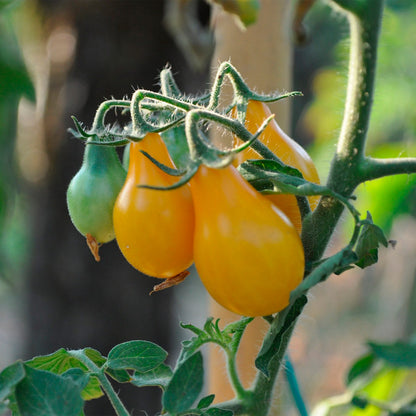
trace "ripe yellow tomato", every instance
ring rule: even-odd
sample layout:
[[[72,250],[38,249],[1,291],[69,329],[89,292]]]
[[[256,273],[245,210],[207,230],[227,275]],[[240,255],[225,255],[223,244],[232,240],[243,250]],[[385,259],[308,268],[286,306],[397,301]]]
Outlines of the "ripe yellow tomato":
[[[215,169],[201,166],[190,182],[195,209],[194,261],[200,277],[207,290],[217,302],[230,311],[247,316],[262,316],[272,314],[281,310],[288,305],[290,293],[302,280],[304,271],[304,254],[302,244],[296,230],[281,211],[244,180],[233,165],[222,169]]]
[[[263,143],[286,164],[299,170],[303,175],[304,179],[319,184],[320,182],[318,173],[312,160],[305,150],[296,142],[289,137],[280,127],[273,118],[260,137],[259,140]],[[265,196],[287,215],[300,234],[302,228],[301,217],[295,196],[284,194],[270,194]],[[265,119],[271,115],[270,109],[265,103],[253,100],[249,102],[247,109],[245,127],[253,134],[258,130]],[[249,159],[259,159],[260,155],[250,147],[237,154],[234,164],[237,165]],[[319,196],[313,196],[308,198],[312,210],[314,210],[319,201]]]
[[[192,264],[193,258],[194,210],[189,184],[178,189],[166,191],[140,188],[136,185],[170,186],[177,180],[161,170],[139,151],[144,150],[160,162],[170,167],[174,166],[164,143],[158,134],[150,133],[142,141],[130,144],[130,161],[126,181],[116,200],[113,212],[113,222],[117,243],[124,256],[131,265],[140,271],[151,276],[161,278],[171,278],[182,272]]]

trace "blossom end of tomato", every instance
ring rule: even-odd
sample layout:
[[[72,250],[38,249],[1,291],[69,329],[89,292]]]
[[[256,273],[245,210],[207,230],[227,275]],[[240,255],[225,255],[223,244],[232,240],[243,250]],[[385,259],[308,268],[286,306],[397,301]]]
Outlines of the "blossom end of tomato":
[[[99,253],[99,249],[101,245],[101,244],[97,242],[97,241],[91,234],[87,233],[86,236],[86,241],[89,248],[96,262],[99,262],[101,259]]]
[[[186,270],[170,278],[166,278],[163,282],[157,285],[155,285],[149,295],[151,295],[156,292],[167,289],[171,287],[175,286],[183,282],[187,277],[190,273],[190,272]]]

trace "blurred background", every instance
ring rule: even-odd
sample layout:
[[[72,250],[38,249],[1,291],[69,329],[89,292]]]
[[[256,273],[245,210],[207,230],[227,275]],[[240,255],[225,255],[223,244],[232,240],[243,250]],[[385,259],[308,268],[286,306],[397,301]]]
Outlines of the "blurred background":
[[[179,87],[187,93],[203,92],[209,84],[211,41],[208,31],[211,9],[205,1],[196,1],[193,12],[203,33],[204,55],[196,63],[186,59],[166,28],[166,3],[162,0],[0,0],[0,370],[16,359],[51,353],[60,347],[73,348],[93,347],[105,354],[117,343],[134,339],[155,341],[176,356],[180,340],[190,336],[178,329],[178,321],[204,322],[206,295],[197,279],[189,279],[180,287],[148,296],[156,281],[141,276],[125,262],[114,242],[101,247],[101,262],[97,264],[68,217],[65,198],[66,188],[82,162],[83,145],[69,136],[72,114],[89,126],[101,100],[131,95],[135,87],[157,89],[157,73],[168,63],[172,65]],[[365,271],[354,269],[313,290],[306,310],[297,327],[290,350],[307,403],[313,403],[343,391],[345,372],[353,360],[365,352],[366,340],[392,341],[409,338],[416,330],[416,220],[415,177],[401,175],[364,184],[357,191],[357,207],[362,214],[370,210],[374,220],[397,245],[380,251],[380,262]],[[318,0],[305,21],[307,40],[293,48],[293,90],[303,91],[304,96],[292,100],[291,135],[307,148],[315,162],[324,184],[341,123],[347,77],[348,47],[348,25],[343,16]],[[414,80],[416,61],[416,3],[412,0],[389,0],[386,6],[380,42],[375,102],[369,135],[369,154],[379,157],[415,156],[416,152],[416,84]],[[130,409],[145,409],[151,415],[159,410],[157,389],[127,389],[121,392]],[[351,233],[351,222],[345,216],[328,251],[339,249]],[[87,415],[112,414],[104,398],[87,405]],[[282,381],[282,414],[294,414]]]

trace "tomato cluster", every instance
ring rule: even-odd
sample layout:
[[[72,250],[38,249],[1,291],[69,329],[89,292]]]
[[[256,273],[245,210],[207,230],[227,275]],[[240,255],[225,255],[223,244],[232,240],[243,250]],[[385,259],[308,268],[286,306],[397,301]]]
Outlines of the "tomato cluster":
[[[143,152],[146,152],[163,165],[175,168],[160,134],[149,133],[142,141],[131,143],[127,176],[111,209],[115,237],[122,253],[131,265],[147,275],[170,280],[176,277],[194,262],[199,275],[205,287],[215,300],[229,310],[245,316],[262,316],[276,313],[288,305],[290,293],[302,280],[304,271],[304,254],[300,238],[301,220],[295,197],[291,195],[274,195],[266,197],[258,192],[244,179],[232,164],[222,168],[213,168],[201,165],[188,184],[175,189],[159,190],[144,188],[137,185],[144,184],[159,187],[170,187],[177,180],[156,166]],[[278,125],[273,121],[259,138],[286,163],[300,170],[306,179],[319,183],[316,170],[310,158],[302,148],[281,131]],[[247,108],[246,126],[249,131],[256,131],[270,112],[264,103],[251,101]],[[237,155],[237,163],[260,156],[249,148]],[[317,200],[311,199],[311,207]],[[85,229],[78,228],[84,235]]]

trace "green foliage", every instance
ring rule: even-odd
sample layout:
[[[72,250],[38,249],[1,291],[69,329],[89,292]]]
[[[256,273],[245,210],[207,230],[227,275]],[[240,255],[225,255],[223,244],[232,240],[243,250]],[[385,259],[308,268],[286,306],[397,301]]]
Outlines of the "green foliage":
[[[356,253],[359,260],[355,264],[361,268],[364,268],[376,263],[378,260],[378,249],[380,244],[386,247],[388,246],[388,242],[381,228],[374,224],[371,216],[369,212],[367,212],[367,218],[363,224],[356,246]]]
[[[150,386],[159,386],[163,392],[162,401],[165,409],[171,416],[191,414],[210,416],[232,416],[232,411],[211,406],[214,399],[213,395],[201,398],[194,409],[193,406],[202,391],[204,374],[202,356],[199,348],[207,342],[222,342],[226,348],[238,349],[234,337],[240,338],[245,327],[253,318],[245,318],[228,326],[223,330],[210,318],[202,329],[189,325],[183,325],[199,335],[188,342],[184,342],[184,351],[180,356],[174,371],[164,363],[167,357],[167,352],[154,343],[139,340],[126,342],[115,346],[109,353],[107,358],[95,349],[89,348],[75,351],[60,349],[51,354],[36,357],[24,363],[19,361],[4,369],[0,374],[0,414],[8,409],[13,409],[13,416],[81,416],[85,400],[97,399],[106,393],[113,403],[119,401],[115,392],[106,380],[106,375],[121,383],[128,382],[137,387]]]
[[[202,354],[198,351],[189,357],[179,365],[166,388],[162,403],[164,408],[171,414],[177,414],[185,411],[189,409],[202,391],[203,381],[203,369]]]
[[[359,358],[351,367],[348,372],[346,380],[347,385],[349,385],[358,377],[369,371],[372,367],[375,361],[375,357],[374,354],[370,353]]]
[[[123,370],[131,369],[140,372],[146,372],[154,369],[162,364],[165,360],[167,356],[167,352],[160,347],[148,341],[130,341],[118,345],[109,352],[107,364],[110,369],[117,370]]]
[[[372,342],[368,344],[374,356],[387,362],[389,365],[397,367],[416,367],[416,345],[412,343],[397,342],[393,344],[380,344]]]
[[[195,334],[191,339],[184,342],[174,369],[166,365],[167,352],[157,345],[147,341],[130,341],[115,346],[106,358],[91,348],[74,351],[61,349],[50,355],[37,357],[25,363],[19,361],[0,372],[0,413],[10,408],[15,416],[82,416],[85,401],[107,395],[119,416],[129,415],[107,377],[111,377],[117,382],[143,386],[156,386],[162,389],[162,411],[172,416],[198,415],[203,416],[230,416],[234,414],[266,415],[269,410],[273,387],[295,324],[307,301],[307,292],[334,273],[338,274],[356,265],[363,268],[377,262],[379,244],[387,246],[387,241],[381,229],[374,224],[370,216],[362,220],[350,201],[353,190],[348,184],[324,186],[305,181],[297,170],[285,165],[257,139],[267,125],[268,119],[254,135],[242,124],[248,100],[276,101],[285,96],[259,95],[249,89],[235,69],[228,63],[222,63],[209,95],[192,99],[181,95],[172,79],[162,82],[162,94],[138,89],[130,100],[109,100],[100,105],[91,129],[87,130],[75,119],[75,136],[90,143],[117,146],[140,140],[149,132],[162,133],[170,149],[182,146],[179,152],[187,158],[174,157],[180,169],[169,173],[183,174],[180,185],[190,178],[201,163],[214,168],[220,168],[228,164],[240,148],[228,151],[216,148],[206,137],[206,124],[218,123],[256,150],[265,160],[244,162],[240,167],[240,173],[260,191],[288,193],[297,195],[306,229],[322,212],[333,216],[321,216],[326,223],[334,220],[333,226],[321,223],[319,230],[330,235],[341,212],[330,211],[331,204],[321,203],[313,214],[308,208],[306,196],[321,195],[335,206],[340,203],[349,210],[354,220],[353,232],[347,246],[329,258],[307,257],[305,279],[292,293],[289,306],[275,316],[265,317],[270,327],[255,362],[259,372],[252,390],[245,390],[239,381],[235,360],[242,334],[253,318],[244,318],[221,329],[218,320],[209,317],[202,329],[189,324],[181,325]],[[404,398],[402,393],[411,370],[416,364],[414,343],[381,344],[369,343],[370,352],[353,364],[347,376],[347,393],[336,403],[328,401],[321,409],[320,415],[329,414],[334,407],[346,406],[349,415],[374,416],[386,412],[390,415],[415,414],[416,396],[414,392]],[[202,396],[204,374],[201,347],[207,343],[215,343],[225,350],[230,377],[237,399],[213,407],[214,395]],[[355,171],[347,180],[359,175],[366,157],[340,137],[340,150],[333,161],[333,166],[345,168],[355,166]],[[366,30],[377,39],[378,21],[372,19],[368,3],[359,1],[349,2],[337,0],[338,4],[366,10],[367,25],[355,40],[361,48],[376,46],[367,44],[363,34]],[[372,100],[372,86],[365,89],[352,83],[349,89],[362,98],[360,107],[347,110],[348,128],[355,128],[352,113],[368,114]],[[103,120],[110,108],[130,108],[132,122],[124,128],[106,125]],[[235,94],[228,110],[218,110],[222,83],[229,76]],[[368,77],[375,65],[374,57],[370,54],[371,59],[356,66],[356,77],[372,82]],[[22,89],[17,91],[19,96],[25,93],[30,97],[30,85],[25,85],[22,73],[16,75]],[[258,3],[237,1],[226,3],[240,7]],[[395,89],[391,89],[386,95],[391,108]],[[234,105],[237,109],[237,119],[227,116]],[[13,86],[3,86],[6,95],[15,90]],[[323,251],[327,242],[324,238],[319,250]],[[4,72],[8,78],[10,73],[5,62]],[[396,127],[394,132],[404,133],[405,129]],[[376,14],[381,11],[382,1],[372,3],[380,6]],[[326,123],[329,115],[325,114],[320,117]],[[361,178],[354,178],[358,184]]]
[[[162,364],[157,367],[153,369],[146,372],[140,372],[136,371],[133,375],[130,383],[138,387],[149,386],[158,386],[164,390],[172,377],[173,373],[170,367],[164,364]]]
[[[376,416],[388,414],[389,416],[408,415],[416,414],[415,374],[414,369],[416,365],[416,351],[414,341],[398,342],[391,344],[381,344],[373,342],[368,343],[369,351],[354,362],[348,371],[346,379],[347,390],[344,395],[327,399],[318,406],[323,415],[339,414],[337,409],[343,409],[343,414],[350,416]]]
[[[19,361],[5,368],[0,374],[0,400],[2,401],[14,393],[14,390],[17,384],[25,377],[25,373],[23,365],[21,361]]]
[[[80,381],[79,377],[76,381],[71,377],[65,377],[41,370],[37,370],[25,365],[25,369],[26,377],[16,386],[15,393],[15,397],[18,404],[19,412],[21,416],[29,416],[33,415],[44,416],[79,416],[82,410],[83,402],[81,394],[86,381]],[[66,405],[71,402],[71,406]]]
[[[300,295],[293,303],[293,304],[285,309],[276,316],[272,322],[270,330],[264,339],[263,344],[255,361],[256,367],[268,378],[270,374],[269,367],[272,360],[283,346],[287,344],[290,333],[294,325],[296,320],[302,311],[307,302],[306,296]]]
[[[75,370],[80,370],[85,374],[88,370],[86,366],[76,358],[71,355],[67,350],[61,348],[54,353],[49,355],[36,357],[26,362],[26,365],[36,369],[47,371],[58,375],[69,374],[68,371]],[[87,385],[82,388],[82,396],[84,400],[89,400],[101,397],[103,393],[96,377],[89,377],[88,375]]]
[[[0,4],[0,228],[2,232],[0,236],[0,278],[11,280],[11,272],[16,266],[20,266],[14,257],[17,251],[21,258],[23,244],[16,250],[11,241],[15,241],[18,233],[14,233],[19,226],[13,223],[21,220],[18,210],[19,206],[16,202],[17,175],[14,160],[15,141],[18,103],[22,96],[32,101],[36,100],[34,88],[26,69],[15,34],[11,12],[21,1],[3,0]]]

